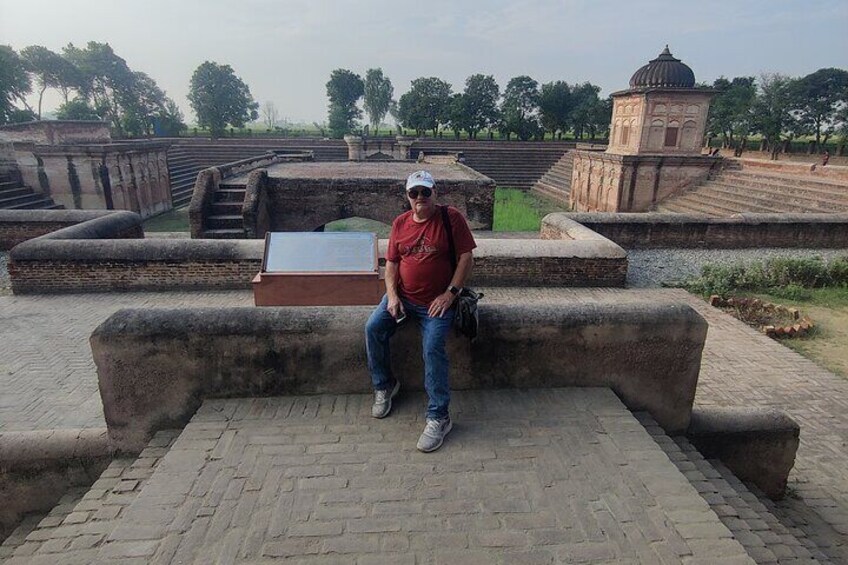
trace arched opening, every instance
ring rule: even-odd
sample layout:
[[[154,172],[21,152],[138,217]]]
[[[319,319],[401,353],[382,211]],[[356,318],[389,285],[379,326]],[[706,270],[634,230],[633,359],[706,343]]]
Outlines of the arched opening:
[[[391,225],[373,219],[358,217],[351,217],[329,222],[323,226],[323,231],[371,232],[376,233],[379,238],[388,238],[391,229]]]

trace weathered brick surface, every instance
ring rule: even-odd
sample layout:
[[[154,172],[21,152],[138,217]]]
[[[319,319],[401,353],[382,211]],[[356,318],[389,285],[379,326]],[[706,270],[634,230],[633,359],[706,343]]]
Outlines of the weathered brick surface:
[[[742,547],[617,398],[607,389],[550,389],[532,391],[488,391],[455,393],[452,409],[456,427],[441,450],[432,454],[418,453],[414,446],[423,424],[423,394],[408,394],[398,400],[391,418],[379,421],[370,417],[370,395],[287,397],[206,401],[141,489],[124,507],[116,520],[95,531],[64,524],[41,539],[35,555],[50,553],[60,560],[97,547],[98,563],[140,557],[155,562],[246,562],[279,556],[306,562],[311,558],[355,562],[396,558],[396,562],[464,562],[474,558],[489,563],[516,563],[615,560],[660,563],[664,555],[678,560],[710,558],[710,542],[721,542],[723,556],[748,561]],[[366,455],[365,459],[338,458],[337,445],[349,446],[340,453]],[[306,461],[321,472],[302,477]],[[210,429],[224,432],[207,444],[204,438]],[[116,478],[110,494],[127,479]],[[387,446],[389,450],[375,451],[373,445]],[[682,509],[700,513],[671,513]],[[88,515],[82,526],[93,523]]]

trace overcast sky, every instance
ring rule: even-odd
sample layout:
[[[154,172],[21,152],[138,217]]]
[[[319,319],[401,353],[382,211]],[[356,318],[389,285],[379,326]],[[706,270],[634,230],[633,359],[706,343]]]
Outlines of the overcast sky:
[[[557,80],[598,83],[604,94],[625,88],[632,73],[669,44],[673,54],[692,67],[698,81],[712,82],[715,78],[778,72],[799,77],[823,67],[848,68],[848,0],[674,0],[489,0],[187,0],[0,0],[0,42],[19,50],[35,43],[59,52],[68,42],[82,47],[89,41],[108,42],[132,69],[147,73],[182,107],[189,121],[195,119],[186,98],[191,73],[205,60],[231,65],[248,86],[257,102],[273,101],[283,118],[302,122],[326,121],[326,83],[333,68],[347,68],[364,76],[366,69],[380,66],[394,84],[396,99],[408,89],[412,78],[437,75],[461,92],[466,78],[473,73],[493,74],[503,90],[510,77],[527,74],[541,83]],[[53,110],[59,98],[49,98],[44,109]]]

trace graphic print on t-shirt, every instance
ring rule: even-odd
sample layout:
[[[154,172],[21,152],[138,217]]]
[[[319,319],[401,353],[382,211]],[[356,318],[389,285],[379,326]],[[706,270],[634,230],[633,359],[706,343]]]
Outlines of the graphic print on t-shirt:
[[[418,240],[412,245],[405,245],[402,255],[412,256],[415,255],[426,255],[435,253],[437,250],[436,246],[432,245],[429,241],[426,235],[422,233]]]

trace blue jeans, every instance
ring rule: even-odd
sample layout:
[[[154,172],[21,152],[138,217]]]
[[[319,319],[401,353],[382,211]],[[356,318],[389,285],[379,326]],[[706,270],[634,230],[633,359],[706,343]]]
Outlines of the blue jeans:
[[[401,298],[402,305],[409,320],[417,320],[422,336],[422,347],[425,370],[424,386],[429,398],[427,418],[441,419],[447,417],[450,398],[448,358],[445,347],[445,341],[452,324],[455,311],[453,307],[441,317],[434,318],[427,315],[428,307],[417,305]],[[393,386],[395,380],[392,373],[389,341],[396,331],[398,324],[387,310],[388,297],[384,295],[382,300],[370,317],[366,325],[366,345],[368,365],[374,390],[385,390]]]

